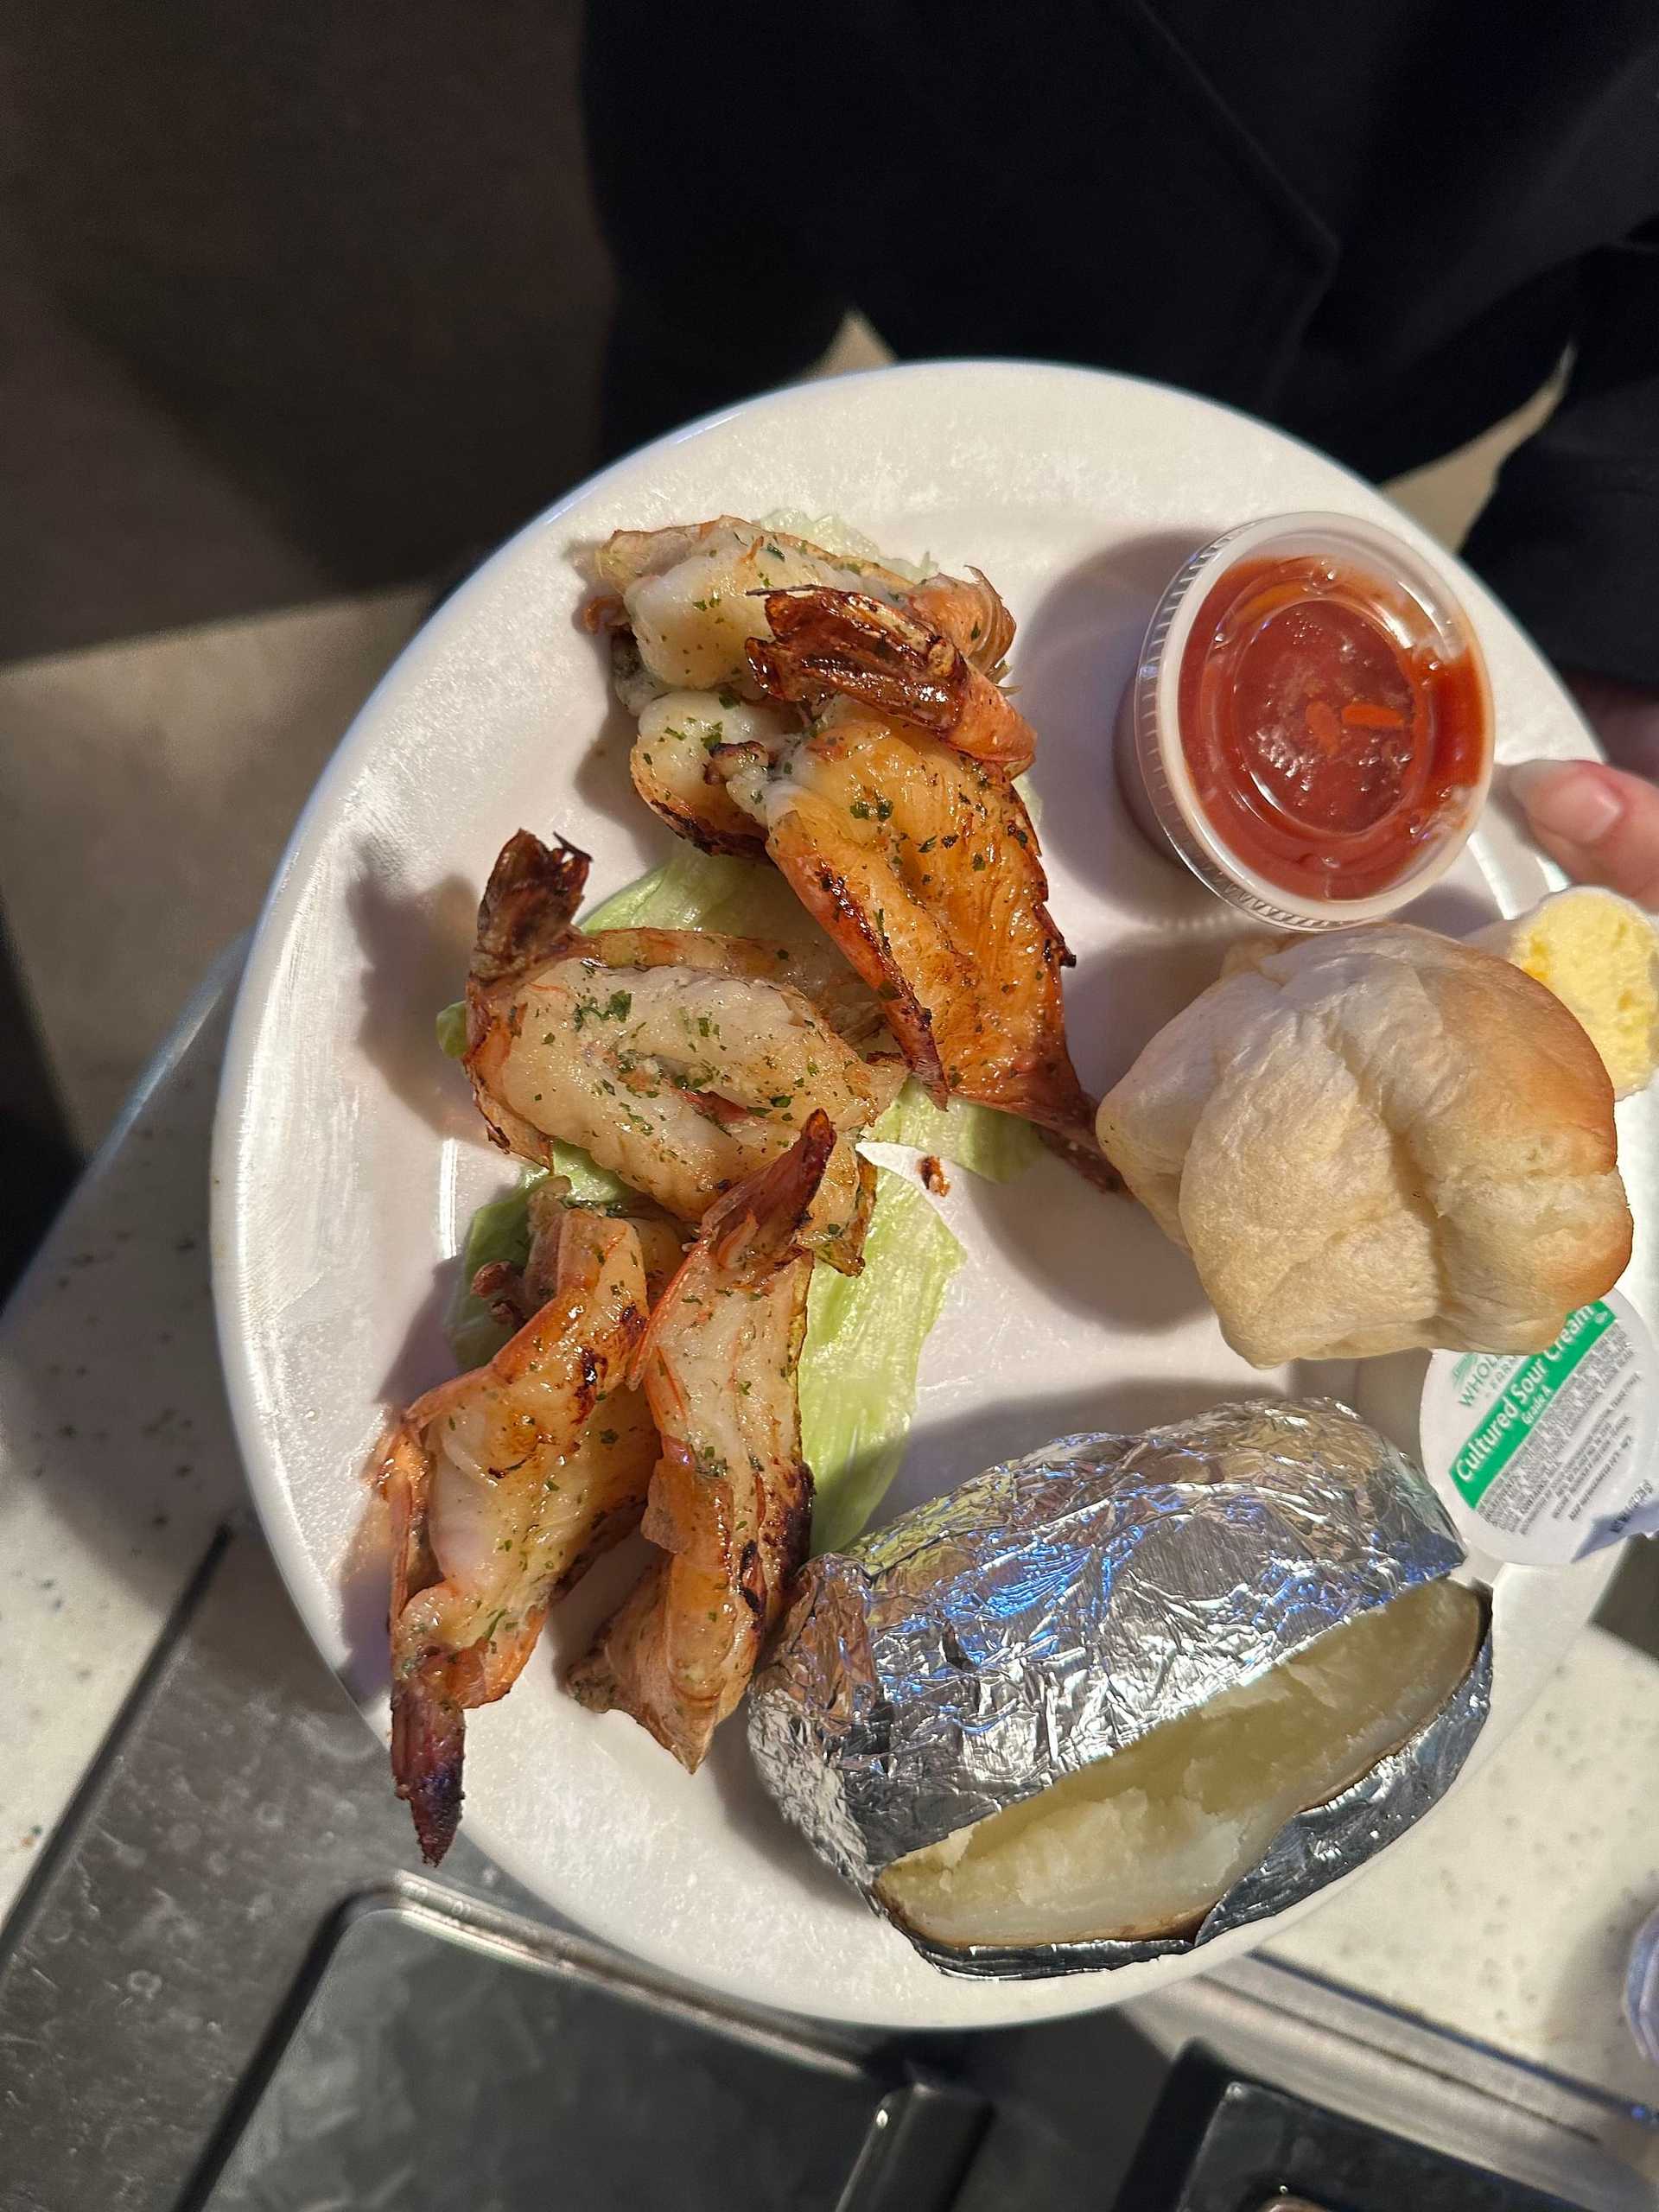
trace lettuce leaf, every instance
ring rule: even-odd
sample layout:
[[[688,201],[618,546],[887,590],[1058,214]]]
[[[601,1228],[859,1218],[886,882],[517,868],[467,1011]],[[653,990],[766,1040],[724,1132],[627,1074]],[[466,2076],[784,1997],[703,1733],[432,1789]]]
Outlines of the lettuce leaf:
[[[555,1139],[548,1141],[551,1155],[550,1172],[563,1178],[570,1184],[569,1198],[577,1203],[607,1207],[621,1201],[633,1201],[636,1194],[622,1179],[599,1165],[584,1148]]]
[[[944,1109],[935,1106],[914,1080],[907,1080],[893,1105],[866,1133],[868,1141],[904,1145],[950,1161],[988,1180],[1001,1184],[1015,1179],[1041,1157],[1043,1147],[1034,1126],[1019,1117],[960,1099],[950,1099]]]
[[[793,945],[823,942],[821,932],[780,874],[770,863],[737,856],[709,855],[688,843],[681,845],[669,860],[613,894],[582,918],[580,926],[586,931],[640,926],[669,929],[698,928],[735,936],[756,937]]]
[[[467,1039],[467,1010],[465,999],[461,999],[448,1004],[438,1012],[435,1022],[436,1040],[440,1050],[448,1057],[459,1061],[464,1057]]]
[[[853,1278],[816,1266],[809,1291],[807,1331],[798,1375],[803,1452],[816,1478],[812,1547],[815,1553],[842,1548],[863,1530],[903,1460],[914,1408],[919,1358],[963,1256],[962,1246],[926,1198],[902,1176],[878,1166],[876,1198],[866,1239],[864,1271]]]
[[[528,1258],[531,1239],[528,1205],[530,1192],[544,1179],[546,1171],[527,1171],[517,1190],[478,1207],[469,1225],[444,1322],[445,1334],[461,1372],[486,1363],[509,1339],[512,1331],[495,1319],[483,1301],[474,1295],[471,1286],[480,1268],[500,1261],[522,1268]]]

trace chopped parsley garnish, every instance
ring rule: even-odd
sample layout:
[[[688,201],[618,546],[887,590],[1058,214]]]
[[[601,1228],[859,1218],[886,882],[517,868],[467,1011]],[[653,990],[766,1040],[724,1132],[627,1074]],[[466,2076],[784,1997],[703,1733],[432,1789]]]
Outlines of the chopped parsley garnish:
[[[632,1009],[632,993],[619,989],[602,1004],[595,1000],[577,1000],[575,1009],[573,1027],[579,1031],[586,1020],[625,1020]],[[543,1041],[551,1044],[554,1039],[550,1034]]]

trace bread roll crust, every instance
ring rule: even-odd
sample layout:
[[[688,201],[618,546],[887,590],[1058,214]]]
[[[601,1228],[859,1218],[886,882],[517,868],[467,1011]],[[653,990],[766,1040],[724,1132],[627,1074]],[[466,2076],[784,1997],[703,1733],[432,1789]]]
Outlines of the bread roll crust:
[[[1407,925],[1386,924],[1305,938],[1255,940],[1235,949],[1222,977],[1161,1032],[1101,1106],[1097,1134],[1113,1164],[1173,1240],[1190,1250],[1230,1344],[1258,1367],[1304,1357],[1362,1357],[1416,1347],[1519,1352],[1547,1347],[1573,1309],[1609,1290],[1629,1262],[1632,1224],[1618,1168],[1611,1082],[1579,1022],[1552,993],[1497,956]]]

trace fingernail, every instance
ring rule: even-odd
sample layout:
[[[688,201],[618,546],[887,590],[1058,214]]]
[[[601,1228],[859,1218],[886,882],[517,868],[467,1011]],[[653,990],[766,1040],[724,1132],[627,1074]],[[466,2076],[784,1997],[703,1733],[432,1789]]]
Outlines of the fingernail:
[[[1529,761],[1510,769],[1507,785],[1536,829],[1578,845],[1593,845],[1605,837],[1621,820],[1624,807],[1615,789],[1595,766],[1586,764]]]

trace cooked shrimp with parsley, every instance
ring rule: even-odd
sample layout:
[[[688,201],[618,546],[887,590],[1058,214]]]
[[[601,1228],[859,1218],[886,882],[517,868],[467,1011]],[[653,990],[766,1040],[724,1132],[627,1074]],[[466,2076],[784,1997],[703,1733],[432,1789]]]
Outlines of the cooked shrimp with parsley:
[[[805,1232],[810,1246],[843,1271],[856,1271],[874,1184],[853,1141],[892,1103],[905,1070],[897,1056],[866,1061],[790,981],[789,949],[702,931],[639,929],[577,933],[572,921],[587,871],[587,856],[520,832],[503,851],[485,894],[467,995],[467,1066],[485,1119],[497,1141],[530,1160],[554,1164],[554,1141],[582,1146],[595,1162],[685,1222],[698,1223],[718,1196],[788,1147],[812,1113],[825,1115],[836,1137]]]
[[[639,1522],[658,1445],[644,1396],[626,1386],[626,1368],[646,1332],[647,1287],[639,1236],[631,1222],[561,1205],[558,1186],[543,1186],[537,1198],[528,1281],[551,1285],[546,1300],[493,1360],[423,1395],[392,1421],[377,1453],[378,1481],[391,1517],[391,1761],[399,1796],[410,1803],[423,1856],[436,1865],[453,1840],[460,1817],[466,1712],[504,1696],[528,1662],[552,1602]]]
[[[1109,1180],[1093,1135],[1093,1106],[1073,1070],[1065,1033],[1061,972],[1071,958],[1051,916],[1036,834],[1014,778],[1033,762],[1036,738],[1001,681],[1015,626],[999,594],[976,570],[966,580],[823,549],[799,536],[728,518],[679,529],[614,534],[595,562],[610,591],[593,605],[627,672],[621,693],[640,720],[632,769],[639,794],[683,836],[715,854],[766,853],[849,963],[874,993],[913,1076],[938,1104],[952,1096],[1027,1117],[1093,1179]]]
[[[660,1554],[569,1677],[574,1693],[594,1709],[628,1711],[688,1769],[695,1772],[719,1723],[738,1706],[808,1548],[813,1482],[802,1456],[797,1378],[813,1259],[804,1237],[816,1192],[837,1141],[826,1116],[815,1113],[791,1148],[721,1198],[711,1211],[683,1264],[656,1306],[633,1367],[662,1441],[641,1529]]]
[[[960,1247],[920,1195],[885,1169],[873,1253],[861,1274],[878,1177],[859,1151],[911,1073],[935,1103],[929,1142],[1013,1173],[1007,1135],[1017,1128],[973,1104],[1020,1116],[1091,1154],[1090,1109],[1071,1070],[1060,1014],[1059,971],[1066,958],[1015,775],[1033,759],[1035,738],[1002,683],[1014,623],[984,576],[884,561],[873,548],[822,528],[810,531],[731,518],[615,534],[599,552],[588,626],[609,636],[613,680],[638,727],[629,766],[638,795],[691,846],[577,927],[588,858],[524,831],[508,840],[484,889],[463,1003],[441,1022],[445,1049],[459,1052],[489,1138],[550,1173],[480,1210],[466,1296],[452,1312],[452,1344],[469,1357],[494,1353],[391,1420],[372,1468],[390,1509],[392,1767],[425,1854],[435,1864],[454,1836],[461,1801],[466,1713],[500,1697],[526,1665],[550,1606],[602,1551],[637,1529],[657,1548],[632,1590],[569,1677],[582,1701],[631,1714],[690,1770],[704,1758],[715,1727],[740,1702],[810,1545],[814,1483],[803,1447],[798,1370],[810,1309],[813,1461],[833,1496],[841,1541],[863,1525],[899,1463],[923,1344]]]
[[[1090,1105],[1066,1052],[1060,976],[1068,954],[1045,906],[1046,885],[1027,814],[1007,778],[935,740],[850,703],[831,708],[814,732],[760,783],[756,797],[768,824],[768,851],[804,905],[882,998],[887,1021],[918,1080],[937,1103],[956,1096],[1022,1116],[1089,1151]]]
[[[709,760],[720,747],[779,747],[799,728],[799,715],[772,707],[751,666],[750,643],[772,638],[774,621],[792,622],[794,608],[774,596],[827,588],[859,603],[887,653],[905,660],[901,679],[913,697],[918,669],[931,683],[936,713],[950,715],[967,749],[989,743],[1015,772],[1031,760],[1032,734],[994,681],[1013,638],[1014,624],[996,592],[977,570],[963,579],[937,572],[907,575],[868,553],[830,550],[788,531],[724,516],[696,525],[615,533],[594,558],[596,574],[610,588],[588,604],[589,625],[610,632],[617,690],[639,724],[630,766],[639,795],[679,833],[712,853],[762,852],[765,831],[730,800]]]

